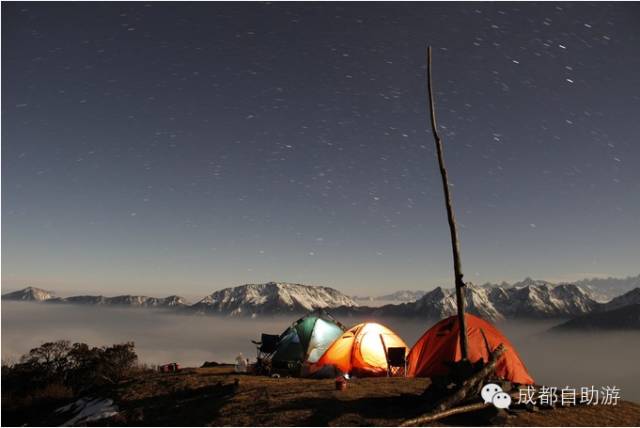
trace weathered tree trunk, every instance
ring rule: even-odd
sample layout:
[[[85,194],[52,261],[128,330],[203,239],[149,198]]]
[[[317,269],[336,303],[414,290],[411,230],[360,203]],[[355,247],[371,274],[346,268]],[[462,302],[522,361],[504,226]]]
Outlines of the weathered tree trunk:
[[[442,181],[448,221],[450,231],[452,246],[456,294],[457,312],[459,320],[461,356],[463,361],[468,359],[468,349],[466,323],[464,315],[465,311],[464,289],[465,285],[461,268],[461,261],[458,237],[448,181],[448,177],[444,162],[442,142],[438,132],[435,113],[435,107],[432,80],[432,50],[430,45],[427,52],[428,78],[428,89],[430,113],[430,118],[433,136],[435,141],[437,154]]]

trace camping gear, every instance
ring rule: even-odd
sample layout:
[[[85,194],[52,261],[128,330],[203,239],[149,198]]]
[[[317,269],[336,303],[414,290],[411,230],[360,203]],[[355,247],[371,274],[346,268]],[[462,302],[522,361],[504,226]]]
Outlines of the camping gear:
[[[278,335],[274,335],[262,333],[261,335],[261,339],[259,342],[251,340],[256,345],[257,351],[257,359],[260,360],[271,356],[277,349],[279,337]]]
[[[271,366],[273,371],[284,372],[291,375],[300,375],[303,364],[308,363],[312,364],[318,361],[325,351],[344,331],[344,326],[324,311],[320,310],[309,314],[299,319],[280,335],[276,349],[271,358]]]
[[[396,376],[400,376],[404,377],[407,373],[407,347],[389,347],[387,350],[387,356],[388,376],[391,377]]]
[[[353,376],[363,377],[368,376],[387,376],[389,368],[387,350],[393,347],[404,347],[406,352],[407,347],[404,341],[396,334],[385,326],[375,323],[362,323],[351,328],[335,341],[325,352],[315,365],[315,370],[322,370],[323,366],[334,365],[336,369]]]
[[[257,353],[256,363],[253,367],[253,372],[258,375],[262,374],[269,375],[271,371],[271,359],[272,355],[277,349],[279,339],[280,335],[276,335],[261,333],[261,341],[250,341],[256,345]]]
[[[336,378],[335,385],[336,390],[343,390],[347,389],[347,380],[344,376],[340,376]]]
[[[161,365],[158,367],[158,371],[162,373],[178,372],[180,369],[179,364],[174,362],[175,363],[170,363]]]
[[[235,373],[246,373],[247,371],[248,365],[247,358],[246,360],[241,352],[236,358],[236,363],[234,369]]]
[[[462,357],[459,338],[459,324],[457,316],[452,316],[439,322],[429,329],[416,343],[411,350],[408,357],[408,375],[414,377],[425,377],[444,376],[448,374],[455,362],[460,361]],[[489,362],[489,354],[495,350],[500,344],[504,344],[506,351],[496,365],[495,374],[500,378],[519,384],[533,384],[534,381],[519,356],[515,348],[497,328],[477,316],[465,314],[468,340],[468,358],[471,363],[476,363],[480,360]]]
[[[318,368],[317,366],[312,364],[310,365],[304,365],[303,370],[301,374],[302,377],[307,377],[317,379],[330,379],[345,375],[346,374],[334,365],[330,364]]]

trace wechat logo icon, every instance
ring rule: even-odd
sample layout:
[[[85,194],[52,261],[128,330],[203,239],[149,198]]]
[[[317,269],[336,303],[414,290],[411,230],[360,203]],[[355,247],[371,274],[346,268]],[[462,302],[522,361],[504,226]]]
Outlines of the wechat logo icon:
[[[496,384],[491,383],[484,386],[481,391],[481,396],[485,403],[491,403],[497,408],[502,409],[508,409],[511,403],[511,399],[510,395],[503,391],[501,387]]]

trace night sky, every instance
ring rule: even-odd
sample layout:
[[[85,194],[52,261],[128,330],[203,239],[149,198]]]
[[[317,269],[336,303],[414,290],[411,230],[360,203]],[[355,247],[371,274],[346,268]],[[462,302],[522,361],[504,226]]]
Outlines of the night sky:
[[[222,287],[273,280],[332,286],[348,293],[374,295],[400,289],[429,289],[438,285],[453,286],[451,251],[439,173],[427,116],[425,49],[433,44],[437,112],[460,230],[463,272],[472,283],[519,280],[527,276],[558,281],[601,275],[637,275],[640,261],[640,9],[638,3],[429,3],[331,3],[138,3],[72,4],[2,3],[2,276],[5,289],[31,285],[62,291],[204,295]]]

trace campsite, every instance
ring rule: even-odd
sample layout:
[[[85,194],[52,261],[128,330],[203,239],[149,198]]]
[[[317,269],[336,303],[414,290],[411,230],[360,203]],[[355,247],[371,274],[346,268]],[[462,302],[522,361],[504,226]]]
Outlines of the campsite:
[[[616,4],[475,2],[356,3],[342,2],[83,2],[52,4],[19,2],[2,3],[2,128],[2,426],[640,426],[640,276],[637,271],[640,200],[639,152],[638,5]]]
[[[235,426],[396,426],[421,415],[435,399],[425,394],[438,374],[416,372],[432,366],[441,375],[442,367],[433,360],[456,359],[457,335],[455,319],[421,324],[425,330],[414,337],[400,355],[405,356],[406,366],[388,364],[385,350],[405,347],[404,339],[385,325],[372,322],[346,325],[331,316],[330,311],[318,310],[299,317],[250,322],[247,328],[255,334],[241,337],[256,353],[245,352],[249,365],[229,362],[203,362],[201,367],[179,365],[175,370],[162,365],[132,372],[116,384],[103,385],[92,392],[94,399],[110,400],[108,409],[98,408],[105,417],[92,421],[85,419],[94,415],[89,411],[79,423],[104,426],[196,425]],[[449,425],[542,426],[575,425],[636,426],[640,418],[640,405],[625,399],[627,390],[623,388],[621,399],[614,405],[528,406],[514,405],[507,411],[488,406],[474,412],[447,417],[423,425]],[[517,349],[497,328],[468,314],[470,354],[486,360],[490,348],[496,339],[509,344],[509,355],[496,370],[496,379],[534,383],[536,371],[529,372],[524,359],[532,355],[528,349]],[[3,400],[4,420],[37,425],[58,425],[79,416],[78,411],[56,412],[57,408],[72,401],[70,397],[47,405],[33,401],[36,410],[12,414]],[[482,403],[479,393],[469,399],[470,403]],[[342,386],[339,380],[345,372],[351,374]],[[272,338],[261,342],[250,337]],[[258,364],[258,357],[268,359],[262,364]],[[264,326],[268,331],[260,333]]]
[[[418,416],[419,395],[428,384],[428,379],[378,378],[354,379],[345,391],[336,391],[333,380],[310,380],[290,378],[277,379],[235,374],[231,366],[216,368],[194,368],[175,374],[145,376],[133,380],[114,391],[124,410],[114,419],[94,424],[113,426],[290,426],[397,426],[407,418]],[[489,415],[485,418],[454,418],[432,424],[438,426],[459,425],[532,426],[637,426],[640,416],[640,406],[626,401],[615,407],[608,406],[560,408],[532,413],[521,413],[505,415]],[[239,379],[239,386],[234,390],[234,379]],[[53,424],[54,420],[49,420],[46,425]]]

